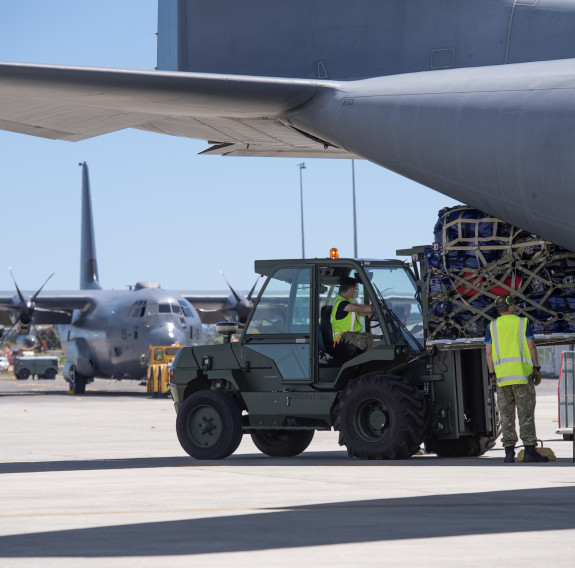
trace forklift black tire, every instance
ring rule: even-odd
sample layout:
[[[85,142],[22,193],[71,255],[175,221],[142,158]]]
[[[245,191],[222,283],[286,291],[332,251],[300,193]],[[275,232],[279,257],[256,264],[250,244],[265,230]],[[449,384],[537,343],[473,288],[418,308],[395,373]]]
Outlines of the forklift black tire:
[[[277,430],[270,429],[266,430],[255,430],[251,432],[252,441],[261,452],[271,457],[292,457],[298,455],[307,449],[314,436],[315,430]]]
[[[30,376],[31,374],[29,370],[27,369],[23,369],[19,371],[17,377],[18,380],[27,380]]]
[[[454,440],[430,440],[425,442],[425,448],[427,453],[435,453],[439,458],[456,457],[477,457],[482,455],[495,446],[497,438],[473,436],[468,436]]]
[[[178,411],[176,422],[176,427],[178,439],[182,447],[190,456],[200,460],[216,460],[223,459],[231,455],[238,447],[242,438],[242,418],[240,409],[233,399],[221,391],[203,390],[194,393],[184,401]]]
[[[463,438],[450,440],[430,440],[425,443],[425,449],[427,453],[435,453],[439,458],[460,457],[474,457],[479,455],[480,448],[478,440],[478,437],[472,436]]]
[[[406,459],[417,453],[424,438],[427,425],[426,405],[423,393],[415,388],[403,377],[376,372],[363,375],[351,381],[342,392],[338,402],[334,409],[334,429],[340,430],[339,445],[346,445],[349,457],[357,457],[361,459]]]

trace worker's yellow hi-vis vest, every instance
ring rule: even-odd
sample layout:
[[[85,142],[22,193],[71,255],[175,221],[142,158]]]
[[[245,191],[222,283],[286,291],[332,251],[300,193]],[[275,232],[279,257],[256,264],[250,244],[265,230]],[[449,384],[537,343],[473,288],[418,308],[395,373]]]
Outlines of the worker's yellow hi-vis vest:
[[[533,365],[526,337],[527,319],[511,314],[501,316],[489,324],[492,341],[492,357],[498,386],[503,386],[528,383],[527,376],[532,373]]]
[[[350,302],[345,298],[339,295],[338,295],[332,309],[330,318],[333,332],[333,336],[334,342],[337,342],[342,334],[349,331],[360,332],[362,328],[361,326],[361,322],[356,312],[346,312],[347,316],[339,320],[336,319],[336,315],[339,304],[343,301]]]

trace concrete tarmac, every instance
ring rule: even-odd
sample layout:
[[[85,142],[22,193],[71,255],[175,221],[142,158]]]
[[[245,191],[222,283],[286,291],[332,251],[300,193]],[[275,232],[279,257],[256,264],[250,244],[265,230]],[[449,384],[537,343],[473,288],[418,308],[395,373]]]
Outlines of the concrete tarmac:
[[[406,461],[372,462],[349,459],[335,432],[317,433],[308,451],[293,459],[273,459],[259,453],[247,435],[235,455],[219,462],[199,462],[187,456],[178,444],[175,431],[175,414],[169,398],[149,398],[138,384],[97,380],[83,396],[68,395],[64,380],[20,382],[7,375],[0,376],[0,567],[24,566],[55,567],[99,566],[114,567],[188,566],[201,567],[323,567],[356,566],[427,567],[503,565],[571,567],[575,564],[575,468],[572,443],[557,435],[557,381],[546,379],[538,389],[536,420],[539,438],[557,454],[557,461],[546,464],[504,464],[500,444],[481,458],[438,458],[434,455],[416,456]]]

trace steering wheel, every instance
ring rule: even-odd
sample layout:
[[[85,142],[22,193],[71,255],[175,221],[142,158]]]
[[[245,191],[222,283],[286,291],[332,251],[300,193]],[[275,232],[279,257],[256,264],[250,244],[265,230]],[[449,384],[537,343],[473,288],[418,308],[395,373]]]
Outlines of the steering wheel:
[[[366,317],[366,329],[368,329],[372,334],[374,329],[378,329],[378,327],[381,332],[381,323],[378,318],[377,314],[374,310],[373,313],[370,315]]]

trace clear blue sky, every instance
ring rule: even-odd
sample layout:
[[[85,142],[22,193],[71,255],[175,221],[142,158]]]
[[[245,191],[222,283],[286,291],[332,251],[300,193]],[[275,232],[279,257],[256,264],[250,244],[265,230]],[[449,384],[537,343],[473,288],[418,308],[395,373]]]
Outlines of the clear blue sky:
[[[196,155],[208,146],[206,142],[129,130],[74,143],[48,140],[0,131],[1,258],[0,267],[0,291],[13,289],[8,269],[11,265],[21,289],[37,289],[50,273],[56,273],[46,288],[54,290],[77,289],[79,277],[80,199],[81,173],[78,163],[86,160],[90,169],[100,280],[104,288],[121,289],[140,280],[158,280],[165,289],[214,290],[226,289],[218,270],[222,269],[235,289],[249,289],[254,282],[253,261],[259,258],[298,258],[301,254],[299,162],[307,163],[303,175],[306,257],[325,257],[335,245],[343,256],[353,256],[352,183],[350,160],[200,157]],[[0,61],[6,61],[152,70],[156,64],[157,0],[101,0],[97,1],[57,0],[21,0],[0,3]],[[438,209],[457,202],[366,161],[355,161],[359,257],[393,258],[397,249],[431,242]]]

